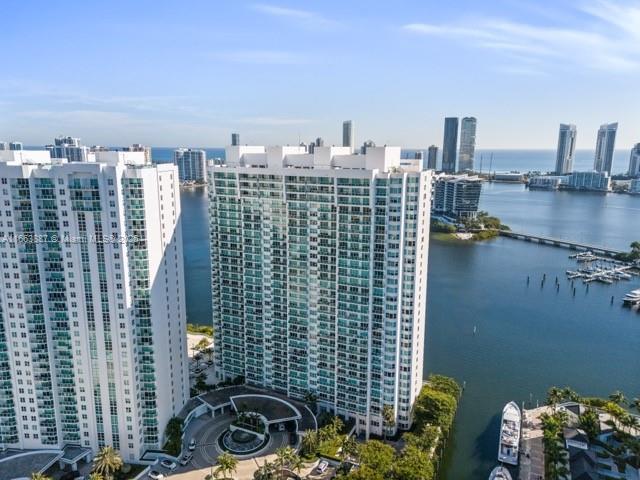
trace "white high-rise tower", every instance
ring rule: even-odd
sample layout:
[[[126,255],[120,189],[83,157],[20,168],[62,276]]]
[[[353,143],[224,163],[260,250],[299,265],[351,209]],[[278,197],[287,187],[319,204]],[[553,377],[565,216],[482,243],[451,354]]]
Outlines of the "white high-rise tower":
[[[475,146],[477,121],[475,117],[464,117],[461,121],[458,171],[462,172],[473,171],[474,167]]]
[[[618,125],[618,123],[613,123],[609,124],[604,124],[600,126],[597,136],[596,150],[594,162],[594,170],[598,172],[607,172],[610,176],[612,165],[613,157],[615,149],[615,143]]]
[[[106,444],[118,449],[126,462],[138,460],[146,450],[162,448],[164,429],[169,419],[179,412],[189,397],[182,241],[177,167],[166,164],[154,166],[146,164],[144,152],[95,152],[95,162],[69,163],[64,159],[51,159],[47,151],[1,151],[0,156],[0,199],[4,205],[0,214],[0,376],[0,445],[23,449],[53,449],[75,444],[95,451]]]
[[[555,174],[558,175],[564,175],[572,172],[576,141],[577,131],[576,126],[572,124],[560,124],[559,131],[556,159]]]
[[[269,388],[302,400],[309,391],[317,396],[320,407],[355,419],[358,431],[382,435],[384,406],[392,407],[398,428],[408,429],[411,422],[411,407],[422,386],[431,188],[432,171],[422,171],[420,165],[402,168],[399,147],[368,147],[365,154],[352,154],[350,147],[316,147],[311,155],[302,147],[231,146],[226,149],[226,165],[209,167],[209,180],[215,368],[220,380],[243,377],[247,383]]]

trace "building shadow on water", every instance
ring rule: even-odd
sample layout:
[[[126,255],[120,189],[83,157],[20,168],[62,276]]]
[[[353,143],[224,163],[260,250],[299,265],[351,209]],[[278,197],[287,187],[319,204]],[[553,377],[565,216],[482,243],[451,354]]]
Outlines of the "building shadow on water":
[[[491,471],[498,463],[497,457],[500,426],[500,414],[494,414],[486,425],[482,432],[475,440],[472,456],[476,461],[476,467],[472,473],[472,478],[477,479],[488,478]]]

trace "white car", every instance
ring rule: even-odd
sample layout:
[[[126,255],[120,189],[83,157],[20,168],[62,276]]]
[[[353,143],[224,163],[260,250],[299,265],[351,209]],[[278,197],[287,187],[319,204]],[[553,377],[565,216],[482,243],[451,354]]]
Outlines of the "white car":
[[[192,454],[185,454],[180,458],[179,463],[183,466],[184,466],[188,465],[191,460],[192,460],[193,456]]]
[[[323,460],[323,461],[320,462],[317,467],[317,471],[320,473],[324,473],[327,469],[329,465],[328,462]]]
[[[155,470],[151,470],[148,474],[148,477],[153,480],[162,480],[166,477],[163,474]]]
[[[168,459],[163,459],[160,463],[161,466],[171,471],[175,470],[177,468],[177,464],[174,462]]]
[[[196,442],[194,438],[192,438],[189,443],[188,447],[189,451],[194,451],[196,447]]]

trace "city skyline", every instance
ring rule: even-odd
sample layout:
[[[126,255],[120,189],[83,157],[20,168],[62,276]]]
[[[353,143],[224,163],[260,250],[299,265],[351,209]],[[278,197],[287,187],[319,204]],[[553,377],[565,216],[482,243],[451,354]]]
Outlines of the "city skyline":
[[[517,4],[504,0],[488,6],[464,2],[456,7],[417,2],[368,8],[363,2],[313,4],[236,2],[224,5],[190,2],[188,6],[165,5],[160,9],[148,2],[87,5],[68,0],[64,19],[75,27],[62,32],[53,21],[59,9],[47,3],[13,4],[6,10],[11,19],[0,34],[3,57],[13,68],[0,82],[1,130],[3,139],[21,138],[28,145],[44,144],[60,133],[71,132],[92,144],[142,143],[156,145],[225,145],[231,131],[243,131],[246,144],[287,143],[323,134],[327,144],[341,144],[339,121],[348,118],[378,144],[397,144],[420,147],[438,143],[442,137],[441,118],[471,113],[483,122],[477,148],[555,148],[558,122],[569,121],[585,132],[596,130],[604,119],[619,121],[618,147],[629,150],[639,139],[633,112],[640,108],[640,99],[631,94],[640,64],[640,7],[630,2],[582,0],[573,5]],[[369,70],[373,64],[384,66],[365,82],[336,72]],[[569,98],[558,85],[558,76],[576,86]],[[586,134],[578,138],[577,149],[593,148],[591,139]],[[70,59],[83,59],[76,69],[59,60],[61,51]],[[190,76],[179,75],[172,65],[190,65]],[[449,73],[444,76],[426,75],[436,64]],[[309,98],[324,108],[310,108]],[[608,86],[606,96],[600,91],[604,80]]]

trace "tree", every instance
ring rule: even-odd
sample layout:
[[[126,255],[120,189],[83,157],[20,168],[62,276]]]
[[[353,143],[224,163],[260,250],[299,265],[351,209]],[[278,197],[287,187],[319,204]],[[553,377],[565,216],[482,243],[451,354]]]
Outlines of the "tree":
[[[95,455],[94,462],[93,471],[102,475],[105,480],[112,480],[115,473],[121,469],[123,465],[123,461],[118,452],[112,446],[105,446]]]
[[[460,397],[462,391],[461,388],[456,381],[452,378],[441,375],[436,374],[432,374],[426,379],[429,386],[435,390],[448,394],[457,399]]]
[[[36,473],[32,473],[31,478],[31,480],[52,480],[51,477],[48,476],[42,473],[38,473],[40,472]]]
[[[180,454],[182,447],[182,436],[183,420],[178,417],[172,417],[168,422],[164,432],[167,440],[164,449],[172,455],[177,456]]]
[[[208,387],[206,383],[207,376],[205,372],[203,371],[196,377],[196,381],[194,385],[194,387],[197,391],[202,392],[206,391]]]
[[[273,480],[275,473],[275,465],[265,460],[263,465],[258,468],[254,473],[253,480]]]
[[[88,480],[104,480],[104,478],[100,473],[94,472],[89,475]]]
[[[306,430],[303,434],[301,441],[301,454],[307,457],[317,454],[316,453],[319,447],[319,441],[318,432],[314,430]]]
[[[557,387],[553,386],[548,391],[546,404],[554,407],[555,411],[557,404],[561,402],[563,398],[563,394],[561,389]]]
[[[370,440],[358,446],[358,454],[361,465],[365,465],[373,470],[382,474],[384,478],[388,478],[393,465],[395,454],[395,450],[390,446],[378,440]]]
[[[395,418],[395,413],[394,408],[390,405],[384,405],[382,410],[383,428],[383,437],[386,441],[387,430],[395,427],[396,423]]]
[[[341,457],[343,462],[348,457],[355,457],[358,452],[358,445],[354,438],[349,435],[344,435],[341,445]]]
[[[633,399],[630,406],[640,413],[640,398],[637,397]]]
[[[422,430],[415,433],[408,432],[403,434],[403,439],[406,445],[411,445],[428,452],[434,448],[439,437],[439,431],[438,427],[430,426],[425,426]]]
[[[600,433],[600,425],[599,416],[595,409],[589,407],[579,418],[580,426],[586,433],[590,441],[593,441]]]
[[[215,471],[216,479],[218,474],[222,474],[222,478],[228,478],[227,474],[231,475],[235,473],[237,468],[238,460],[229,453],[225,452],[218,456],[217,461],[218,465]]]
[[[414,405],[413,414],[417,431],[420,430],[426,425],[434,425],[440,427],[443,431],[447,432],[452,424],[457,406],[456,399],[449,394],[435,390],[428,385],[423,387]]]
[[[394,468],[394,478],[398,480],[432,480],[434,475],[434,469],[429,456],[428,452],[423,451],[416,447],[409,445],[403,449],[402,453],[396,461]]]
[[[376,471],[370,467],[365,465],[361,465],[360,467],[351,471],[350,473],[343,477],[346,480],[385,480],[389,477],[385,477],[383,473]]]
[[[318,398],[316,394],[310,391],[307,391],[304,396],[304,401],[314,413],[316,412],[317,402]]]
[[[621,406],[626,404],[626,398],[624,394],[620,391],[618,390],[609,395],[609,400],[610,400],[616,404]]]

